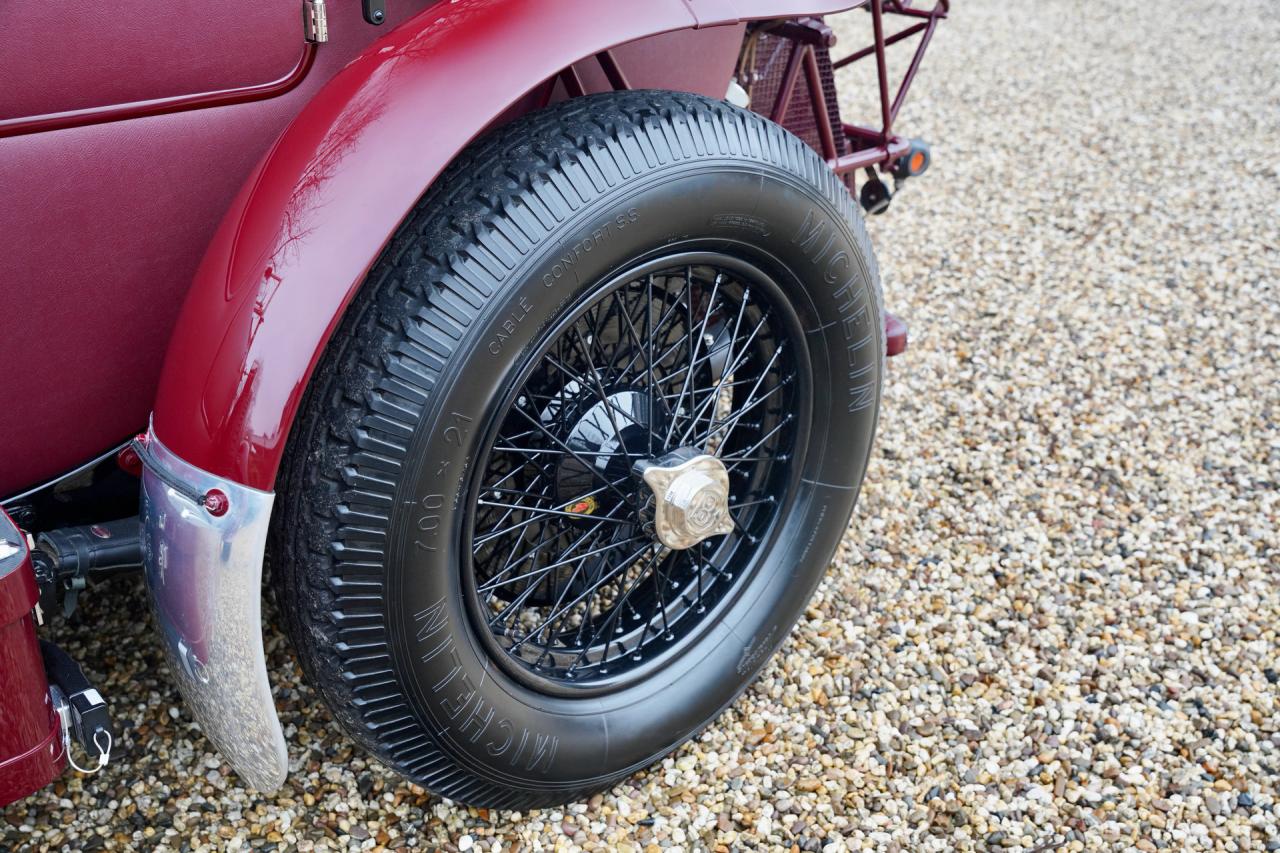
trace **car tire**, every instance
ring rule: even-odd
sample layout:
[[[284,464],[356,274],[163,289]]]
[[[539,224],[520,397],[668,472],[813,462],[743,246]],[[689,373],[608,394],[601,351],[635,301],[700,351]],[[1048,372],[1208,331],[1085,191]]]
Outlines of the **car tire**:
[[[792,629],[846,530],[872,446],[885,364],[880,285],[864,223],[845,187],[815,152],[774,123],[722,102],[675,92],[633,91],[573,99],[516,120],[471,144],[421,199],[375,263],[315,370],[287,446],[269,547],[280,612],[305,673],[346,731],[377,758],[438,795],[477,806],[525,809],[581,800],[661,758],[703,728],[745,689]],[[729,486],[678,518],[700,538],[691,548],[666,546],[679,500],[646,484],[646,465],[668,472],[694,457],[716,483],[722,467]],[[706,520],[734,530],[706,535]]]

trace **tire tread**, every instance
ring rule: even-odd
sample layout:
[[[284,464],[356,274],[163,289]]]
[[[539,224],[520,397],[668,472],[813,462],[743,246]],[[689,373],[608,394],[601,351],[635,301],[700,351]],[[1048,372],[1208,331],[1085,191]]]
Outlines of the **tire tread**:
[[[879,280],[864,224],[844,185],[805,143],[757,115],[700,96],[660,91],[635,91],[577,98],[524,117],[491,133],[466,149],[424,195],[389,242],[330,341],[305,395],[277,483],[278,500],[269,547],[279,611],[309,682],[319,690],[339,724],[360,744],[395,769],[438,794],[468,803],[524,809],[585,797],[604,786],[597,781],[579,790],[517,788],[485,778],[452,763],[415,719],[392,666],[382,600],[387,525],[409,438],[447,364],[456,357],[467,327],[516,266],[574,212],[620,184],[673,163],[709,156],[745,158],[786,170],[816,188],[851,227],[869,267],[865,271],[879,299]]]

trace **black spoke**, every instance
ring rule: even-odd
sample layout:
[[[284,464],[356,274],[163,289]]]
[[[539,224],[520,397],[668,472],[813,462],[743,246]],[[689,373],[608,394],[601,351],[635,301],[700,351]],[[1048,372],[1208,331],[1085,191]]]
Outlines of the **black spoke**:
[[[532,416],[522,410],[517,409],[522,415],[535,423],[547,437],[591,471],[595,470],[591,463],[584,459],[581,455],[570,448],[556,436],[540,424],[533,420]],[[607,484],[625,501],[630,502],[631,497],[616,486],[612,484]]]
[[[706,432],[691,440],[692,444],[705,446],[712,436],[722,428],[726,431],[720,436],[722,444],[726,442],[733,429],[743,417],[768,399],[775,393],[783,389],[784,385],[777,385],[760,396],[755,396],[760,384],[766,376],[762,373],[759,379],[748,394],[745,402],[733,411],[732,415],[720,421],[712,420]],[[687,433],[681,436],[682,441],[690,441],[690,437]],[[774,355],[773,360],[776,360],[779,350]],[[690,424],[690,430],[697,424]],[[772,367],[772,361],[766,367]]]
[[[689,359],[691,365],[697,363],[700,351],[706,331],[707,322],[710,318],[722,277],[717,275],[713,284],[713,288],[698,332],[693,335],[692,328],[694,321],[691,310],[687,321],[689,326],[689,333],[692,337]],[[689,384],[696,372],[690,368],[686,373],[676,408],[677,412],[681,410],[685,392],[689,389]],[[670,444],[676,421],[673,418],[666,437],[666,442]]]
[[[574,564],[579,561],[639,541],[641,537],[632,536],[622,540],[614,541],[586,552],[573,559],[563,559],[519,575],[500,580],[493,580],[478,588],[476,592],[488,592],[500,586],[510,585],[537,576],[542,576],[559,568]],[[592,535],[592,542],[598,541],[598,531]],[[521,563],[526,558],[523,557],[510,567],[513,568]],[[535,549],[528,554],[540,553],[540,549]]]
[[[517,529],[541,521],[536,516],[518,523],[492,532],[487,535],[473,538],[473,545],[478,547],[494,539],[504,536]],[[626,480],[619,480],[604,485],[594,490],[576,496],[567,503],[579,502],[587,498],[594,497],[609,489],[620,484]],[[514,511],[509,509],[503,521]],[[517,505],[521,510],[526,508]]]
[[[513,504],[509,504],[481,499],[477,504],[485,506],[523,510],[539,515],[564,517],[577,519],[583,517],[583,513],[575,513],[567,511]],[[603,517],[600,521],[607,521],[619,524],[627,524],[626,520]]]
[[[787,460],[793,452],[801,401],[792,351],[804,338],[775,284],[712,262],[654,267],[600,291],[547,334],[487,427],[470,508],[467,584],[480,625],[507,669],[536,681],[585,685],[625,676],[682,642],[738,583],[759,539],[779,515]],[[730,476],[732,533],[708,538],[683,551],[661,544],[655,531],[655,495],[631,467],[638,460],[658,460],[676,451],[718,454]]]
[[[691,426],[695,426],[708,406],[712,406],[718,400],[724,379],[738,369],[743,364],[745,359],[750,353],[748,347],[754,340],[757,334],[765,325],[768,319],[766,315],[752,331],[743,345],[742,349],[735,360],[724,372],[720,380],[706,397],[701,405],[692,415],[690,421]]]

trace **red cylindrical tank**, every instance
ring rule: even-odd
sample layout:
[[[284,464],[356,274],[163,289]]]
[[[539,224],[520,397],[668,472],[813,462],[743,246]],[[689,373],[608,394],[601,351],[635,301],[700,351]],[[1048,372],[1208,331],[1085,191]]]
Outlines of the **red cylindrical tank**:
[[[66,759],[59,721],[52,703],[32,613],[38,597],[38,590],[25,538],[0,508],[0,806],[6,805],[43,787],[62,772]]]

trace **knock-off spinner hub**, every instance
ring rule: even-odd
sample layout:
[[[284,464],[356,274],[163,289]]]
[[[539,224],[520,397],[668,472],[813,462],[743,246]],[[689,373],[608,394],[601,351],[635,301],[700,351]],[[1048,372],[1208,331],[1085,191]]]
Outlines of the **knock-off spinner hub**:
[[[662,544],[674,550],[687,549],[712,536],[730,534],[734,526],[728,510],[729,478],[724,464],[716,457],[685,448],[675,451],[656,460],[640,460],[634,468],[655,496],[655,533]]]

